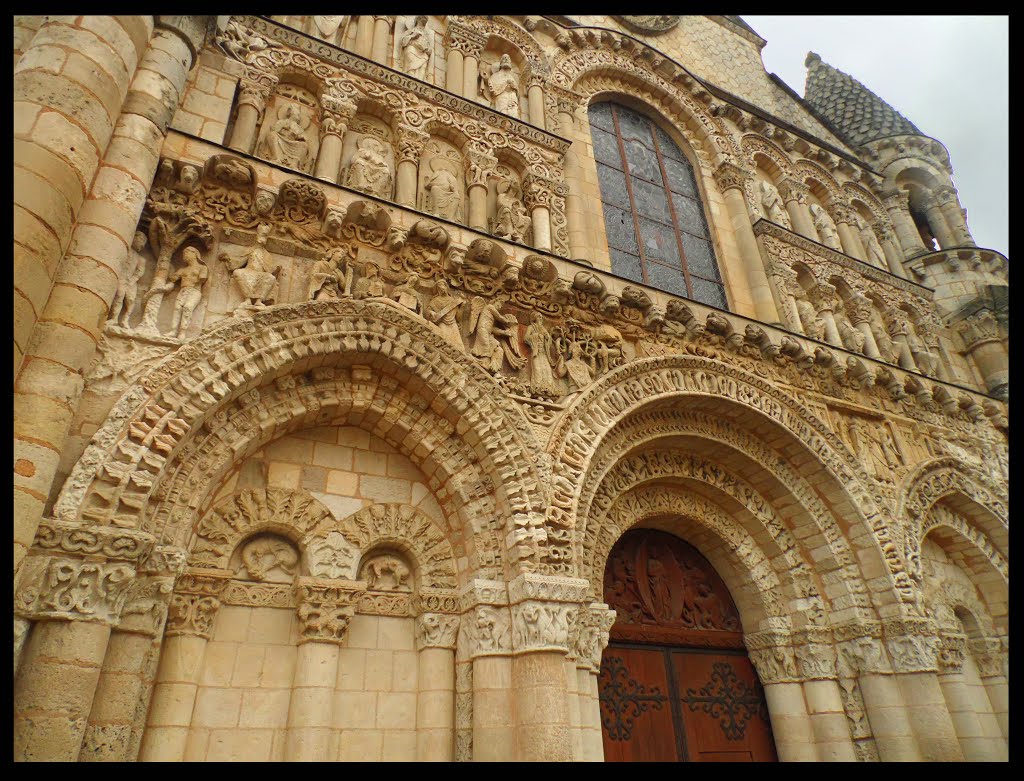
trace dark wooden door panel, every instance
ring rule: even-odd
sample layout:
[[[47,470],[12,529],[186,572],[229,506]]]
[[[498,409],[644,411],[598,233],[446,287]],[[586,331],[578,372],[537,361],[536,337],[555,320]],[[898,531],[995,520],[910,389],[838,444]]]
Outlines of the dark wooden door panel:
[[[638,649],[610,646],[604,654],[599,682],[599,699],[606,761],[679,761],[678,738],[674,725],[672,699],[663,649]]]
[[[748,658],[742,655],[672,650],[671,661],[677,688],[673,693],[679,700],[686,743],[690,748],[690,761],[775,761],[776,757],[763,692]]]

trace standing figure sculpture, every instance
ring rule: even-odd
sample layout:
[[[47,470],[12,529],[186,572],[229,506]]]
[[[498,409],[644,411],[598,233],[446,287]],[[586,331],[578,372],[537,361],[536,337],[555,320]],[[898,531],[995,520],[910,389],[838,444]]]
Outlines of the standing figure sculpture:
[[[436,293],[429,303],[426,309],[426,319],[437,327],[442,337],[460,350],[464,350],[462,337],[458,322],[458,317],[463,301],[461,297],[450,295],[447,283],[443,280],[439,280],[436,284]]]
[[[489,302],[481,296],[475,296],[471,303],[469,332],[476,335],[470,352],[475,356],[482,359],[485,367],[494,374],[501,369],[503,356],[514,369],[519,371],[527,361],[518,347],[518,335],[513,327],[516,321],[501,314],[496,304]]]
[[[406,30],[400,40],[401,53],[400,57],[401,69],[409,75],[415,78],[431,82],[429,67],[433,52],[433,34],[426,26],[428,17],[420,15],[415,17],[414,25]]]
[[[358,140],[356,153],[353,157],[346,172],[344,184],[380,198],[391,198],[393,175],[386,158],[386,151],[384,143],[370,135]]]
[[[842,247],[837,230],[831,218],[825,209],[819,205],[813,203],[809,206],[812,217],[814,226],[818,234],[821,243],[831,248],[841,252]]]
[[[240,306],[261,307],[273,302],[275,298],[274,288],[277,282],[277,273],[281,270],[280,266],[271,264],[266,247],[271,228],[270,224],[261,224],[257,230],[257,245],[248,253],[240,258],[233,259],[222,253],[221,260],[226,263],[245,300]]]
[[[308,116],[303,124],[303,114],[295,104],[287,104],[278,113],[279,117],[261,143],[257,154],[272,162],[276,162],[286,166],[305,171],[310,166],[312,159],[310,144],[305,134],[310,122]]]
[[[525,332],[524,340],[531,352],[531,374],[530,385],[533,391],[541,395],[550,396],[557,396],[561,390],[554,376],[551,360],[554,340],[543,323],[543,319],[540,313],[534,313],[533,320]]]
[[[775,186],[771,183],[762,179],[759,183],[759,199],[767,218],[772,222],[787,228],[791,226],[788,214],[785,209],[782,198]]]
[[[484,97],[490,100],[495,110],[516,118],[520,118],[519,95],[519,79],[512,69],[511,57],[507,54],[503,54],[499,60],[498,69],[486,77],[481,79],[481,91]]]
[[[886,269],[887,265],[884,253],[874,232],[871,228],[861,217],[857,216],[857,225],[860,238],[867,255],[867,261],[878,268]]]
[[[133,238],[130,254],[127,273],[124,279],[119,282],[110,311],[109,323],[115,323],[125,328],[130,328],[129,321],[134,307],[138,289],[138,283],[145,272],[146,264],[146,259],[142,252],[147,243],[146,233],[137,230]]]
[[[170,333],[176,338],[181,339],[187,330],[196,307],[201,300],[202,288],[208,277],[208,269],[202,259],[199,250],[193,247],[187,247],[181,253],[186,265],[171,272],[165,285],[154,287],[147,292],[146,298],[161,293],[171,293],[177,282],[179,289],[174,308]]]
[[[531,219],[526,209],[518,195],[518,191],[513,182],[507,180],[498,182],[497,188],[496,209],[492,232],[496,236],[519,242],[525,242],[531,225]]]
[[[424,181],[424,190],[425,210],[434,215],[454,221],[461,221],[463,216],[461,187],[458,179],[449,168],[443,165],[436,165],[437,157],[430,162],[431,175]]]

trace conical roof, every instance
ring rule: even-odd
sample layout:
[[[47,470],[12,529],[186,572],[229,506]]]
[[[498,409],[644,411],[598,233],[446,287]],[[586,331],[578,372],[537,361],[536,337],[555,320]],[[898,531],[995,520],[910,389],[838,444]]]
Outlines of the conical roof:
[[[876,139],[894,135],[909,134],[923,135],[918,128],[883,100],[857,80],[822,61],[819,55],[809,52],[805,61],[808,70],[804,98],[816,115],[852,145],[858,146]]]

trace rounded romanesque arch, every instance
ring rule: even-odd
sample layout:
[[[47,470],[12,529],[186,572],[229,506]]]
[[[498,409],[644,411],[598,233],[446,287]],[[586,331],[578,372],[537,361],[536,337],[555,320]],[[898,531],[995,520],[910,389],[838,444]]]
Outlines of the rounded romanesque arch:
[[[793,175],[795,171],[795,165],[788,155],[780,146],[758,134],[748,133],[742,137],[740,143],[746,160],[752,167],[756,165],[755,156],[760,154],[770,159],[779,170],[783,177],[788,177]]]
[[[122,396],[69,477],[54,509],[60,519],[81,523],[110,523],[156,529],[163,538],[176,540],[193,524],[220,476],[238,457],[289,430],[342,413],[367,423],[423,465],[437,487],[450,488],[447,511],[469,529],[490,527],[490,535],[511,535],[521,543],[514,557],[528,567],[530,541],[540,539],[545,496],[535,461],[538,445],[524,414],[498,389],[492,378],[413,315],[391,302],[342,300],[282,306],[259,311],[251,320],[226,320],[171,356]]]
[[[838,542],[847,535],[835,524],[817,531],[839,550],[836,564],[856,573],[856,561],[864,556],[883,558],[893,585],[888,595],[875,594],[876,599],[914,602],[915,592],[881,509],[885,502],[867,487],[873,485],[865,471],[834,433],[798,402],[765,381],[718,362],[694,356],[642,359],[612,372],[583,393],[557,424],[548,448],[552,461],[552,503],[548,515],[549,559],[568,560],[574,554],[555,549],[582,532],[592,514],[593,488],[619,456],[602,454],[606,445],[613,454],[619,426],[628,426],[630,417],[647,409],[674,409],[688,412],[714,413],[708,419],[723,418],[741,427],[758,428],[758,437],[791,447],[786,458],[806,469],[824,470],[830,477],[827,488],[833,509],[847,526],[863,524],[873,532],[874,544],[864,543],[856,558],[847,544]],[[806,504],[802,509],[811,525],[822,500],[790,480]],[[770,473],[786,468],[778,451],[762,448],[760,468]],[[621,454],[638,445],[626,435],[618,440]],[[652,432],[650,436],[677,434],[670,419],[664,434]],[[643,424],[636,431],[647,437]]]

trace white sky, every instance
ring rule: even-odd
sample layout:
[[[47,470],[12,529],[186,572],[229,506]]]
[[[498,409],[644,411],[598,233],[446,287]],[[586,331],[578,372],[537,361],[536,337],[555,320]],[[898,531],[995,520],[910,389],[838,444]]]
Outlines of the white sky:
[[[743,15],[743,19],[768,43],[761,53],[767,72],[776,74],[802,97],[806,75],[804,60],[808,51],[817,52],[823,61],[854,77],[911,121],[925,134],[942,142],[949,151],[961,204],[968,210],[968,222],[977,245],[1008,254],[1008,53],[1009,21],[1007,16],[773,16]]]

